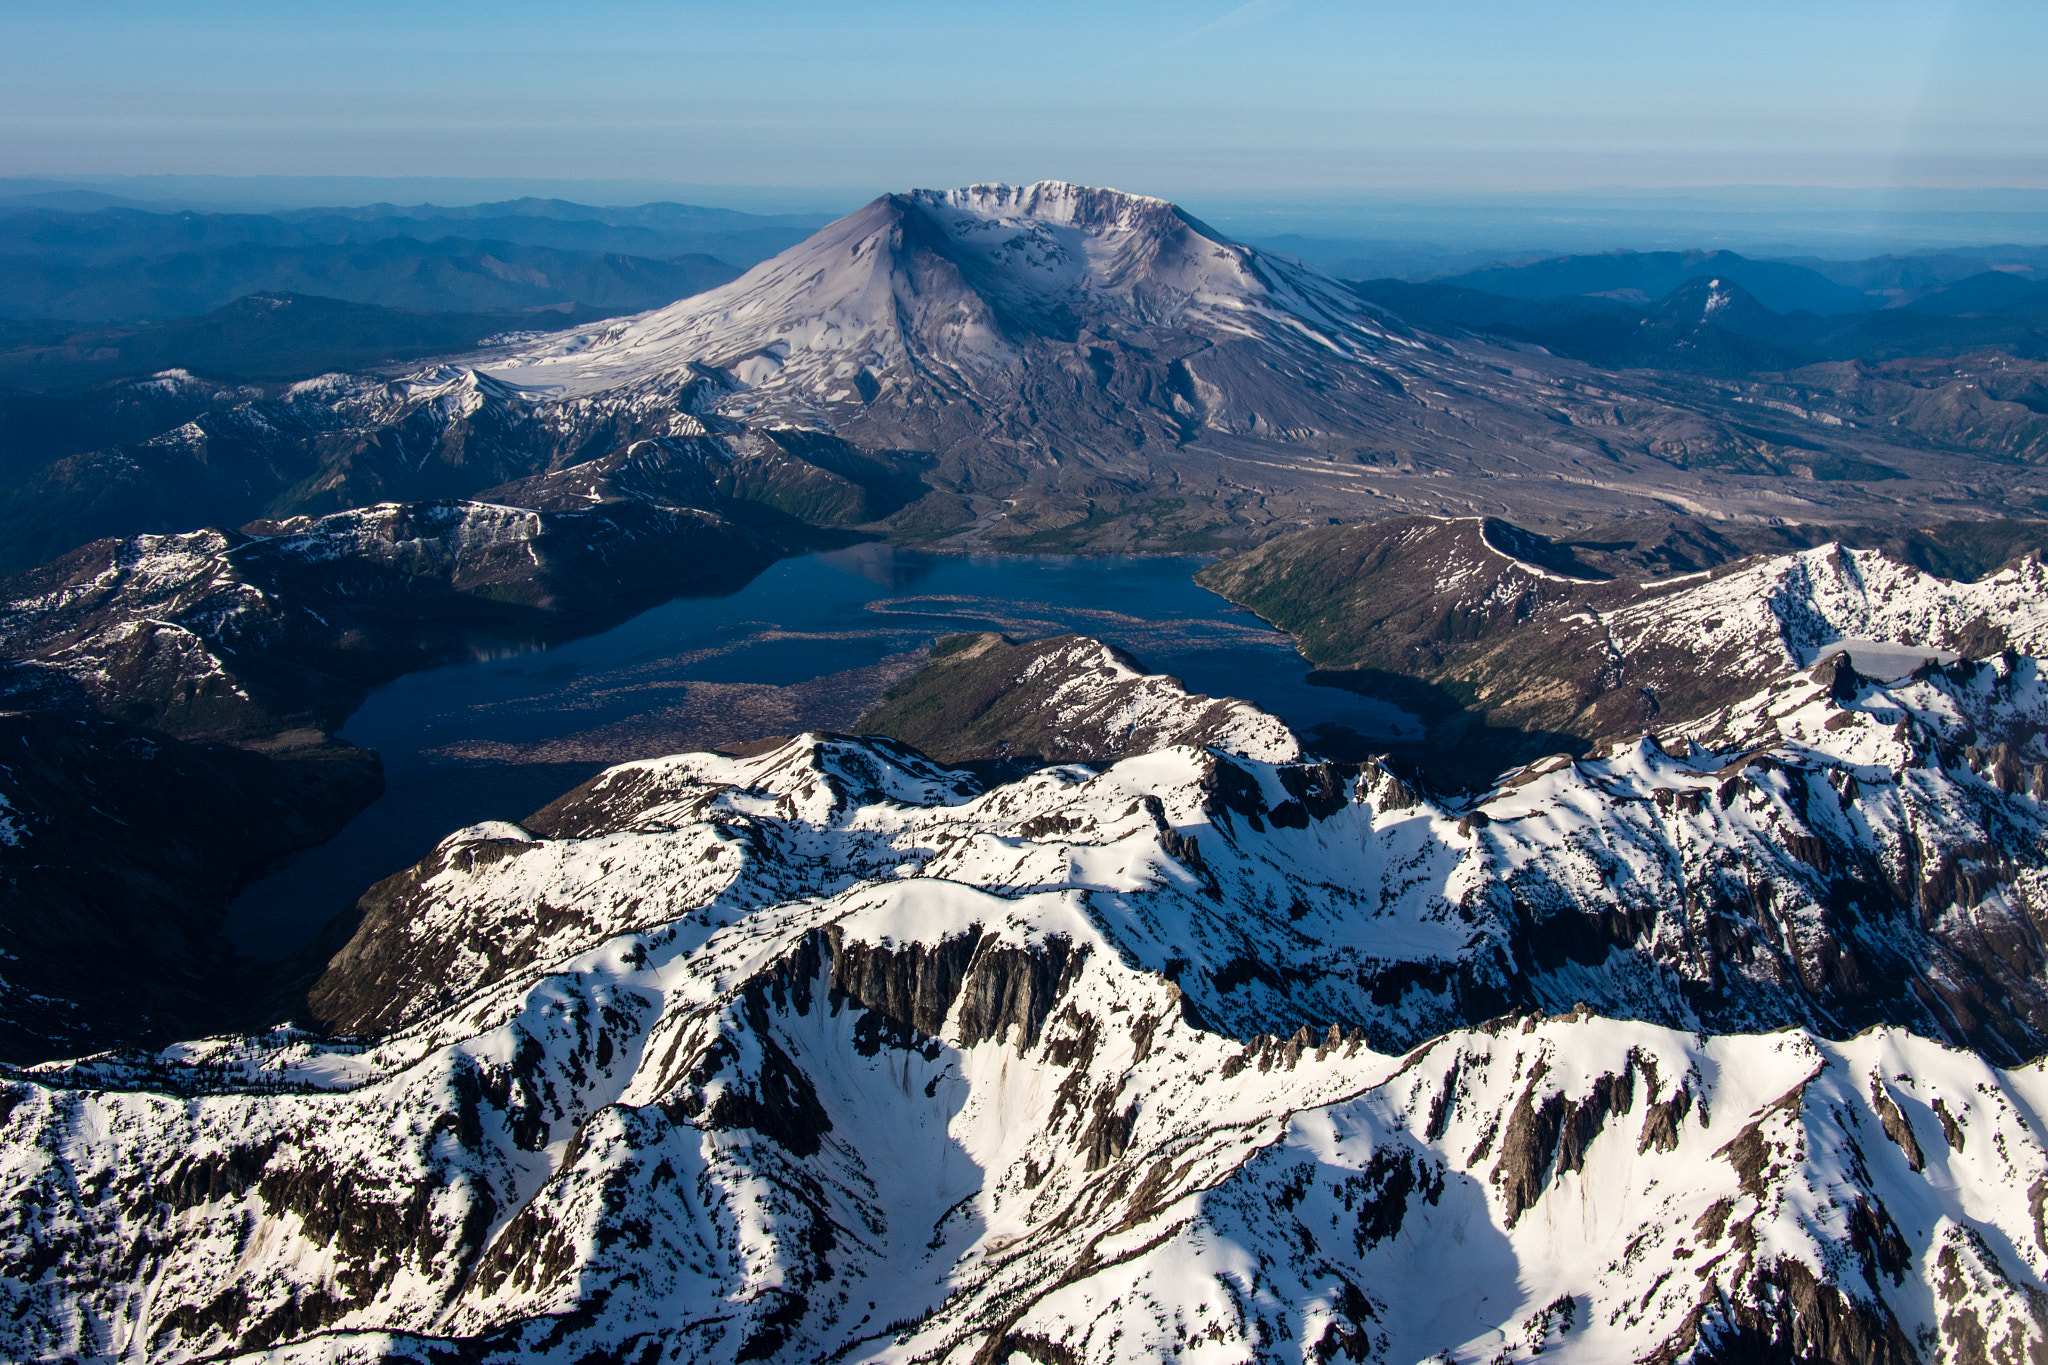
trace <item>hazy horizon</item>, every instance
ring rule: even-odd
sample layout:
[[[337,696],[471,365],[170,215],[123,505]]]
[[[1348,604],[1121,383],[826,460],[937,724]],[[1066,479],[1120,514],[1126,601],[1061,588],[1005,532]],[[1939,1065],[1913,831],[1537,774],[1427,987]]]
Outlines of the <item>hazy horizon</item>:
[[[1357,267],[1407,275],[1509,255],[1623,250],[1728,249],[1756,255],[1862,257],[1889,253],[2048,242],[2048,190],[1843,188],[1774,186],[1600,187],[1542,192],[1395,189],[1318,194],[1190,192],[1148,184],[1116,187],[1172,200],[1217,228],[1243,238],[1296,246],[1312,256],[1321,248],[1352,243],[1378,264],[1356,261]],[[0,176],[0,204],[81,209],[126,202],[161,211],[258,212],[380,203],[455,208],[535,196],[604,207],[670,202],[782,217],[794,226],[819,225],[883,193],[936,186],[887,185],[858,188],[709,185],[645,180],[498,177],[148,176]]]
[[[567,22],[561,9],[520,0],[483,9],[368,3],[318,16],[235,0],[209,0],[172,12],[123,0],[91,9],[27,0],[12,9],[0,105],[9,151],[0,173],[424,176],[607,179],[741,187],[947,185],[1051,176],[1191,197],[1401,192],[1566,193],[1567,187],[1776,186],[2048,189],[2048,98],[2033,54],[2048,50],[2048,8],[2005,0],[1778,7],[1747,0],[1717,8],[1591,0],[1539,11],[1491,0],[1414,11],[1306,0],[1100,6],[1057,0],[1025,12],[972,10],[901,0],[852,9],[797,2],[773,16],[728,7],[614,3]]]

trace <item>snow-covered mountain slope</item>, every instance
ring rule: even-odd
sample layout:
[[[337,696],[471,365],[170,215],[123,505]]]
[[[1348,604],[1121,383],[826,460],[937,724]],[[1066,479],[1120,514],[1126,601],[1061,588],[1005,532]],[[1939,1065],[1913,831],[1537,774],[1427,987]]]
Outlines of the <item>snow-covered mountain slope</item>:
[[[5,583],[10,597],[0,607],[0,696],[15,706],[89,712],[147,725],[183,737],[264,740],[294,727],[330,732],[359,701],[368,682],[428,663],[445,644],[494,629],[523,638],[694,583],[725,581],[758,569],[774,555],[757,537],[711,512],[626,500],[579,511],[543,512],[485,503],[382,504],[327,516],[255,524],[256,536],[218,530],[97,542]]]
[[[2048,653],[2048,568],[2037,553],[2022,556],[1976,583],[1944,580],[1878,551],[1827,544],[1801,553],[1747,558],[1703,572],[1644,581],[1581,576],[1524,531],[1496,520],[1409,518],[1316,532],[1275,542],[1204,568],[1197,581],[1296,634],[1307,658],[1368,691],[1392,674],[1401,700],[1434,714],[1427,750],[1461,771],[1490,773],[1517,761],[1697,720],[1783,679],[1843,642],[1881,641],[1903,659]]]
[[[752,759],[689,755],[615,768],[534,823],[461,831],[373,913],[328,992],[378,1037],[333,1043],[289,1031],[15,1073],[0,1083],[0,1343],[17,1359],[507,1360],[1371,1360],[1964,1361],[1972,1340],[2019,1360],[2043,1348],[2043,1078],[1887,1028],[1832,1042],[1805,1031],[1719,1038],[1573,1011],[1448,1032],[1402,1056],[1377,1051],[1308,977],[1339,899],[1359,939],[1421,951],[1470,932],[1462,916],[1406,923],[1325,877],[1343,860],[1423,882],[1443,869],[1432,843],[1474,845],[1529,819],[1509,810],[1458,835],[1388,786],[1184,749],[1125,760],[1098,775],[1062,768],[988,792],[887,742],[803,738]],[[1237,993],[1212,975],[1213,939],[1236,923],[1267,934],[1260,965],[1304,979],[1323,1016],[1283,1037],[1216,1026]],[[1639,754],[1517,787],[1522,802],[1607,803],[1577,848],[1619,847],[1690,803],[1623,799],[1623,783],[1678,775]],[[1578,964],[1556,985],[1600,993],[1598,964]],[[1194,960],[1153,968],[1166,936],[1184,937]],[[1303,892],[1299,916],[1246,894]],[[1220,790],[1241,808],[1205,817],[1200,803]]]
[[[804,393],[811,402],[860,403],[862,383],[905,382],[918,367],[936,367],[949,384],[971,391],[973,372],[1013,368],[1033,341],[1102,323],[1243,335],[1272,343],[1364,356],[1384,348],[1389,336],[1343,287],[1305,267],[1231,242],[1166,201],[1049,180],[1020,188],[994,184],[884,196],[721,288],[632,319],[569,334],[492,368],[515,381],[571,394],[598,393],[702,365],[730,373],[750,391]]]
[[[1505,510],[1504,476],[1521,516],[1685,507],[1766,518],[1829,503],[1883,514],[1934,493],[1915,481],[1956,478],[1872,433],[1839,425],[1794,436],[1614,384],[1586,385],[1574,366],[1418,332],[1301,263],[1233,242],[1165,201],[1051,181],[886,195],[728,285],[650,313],[562,333],[522,353],[473,362],[536,399],[616,406],[686,387],[707,426],[828,430],[868,452],[925,452],[925,497],[890,519],[900,533],[950,532],[1017,548],[1168,547],[1200,534],[1207,546],[1259,540],[1286,526],[1421,510]],[[1762,477],[1707,478],[1694,471],[1723,465]],[[1804,472],[1796,497],[1779,487],[1795,465]],[[1881,511],[1864,484],[1890,480]]]
[[[993,632],[936,640],[925,665],[855,723],[854,730],[899,739],[948,765],[991,760],[1034,767],[1049,763],[1106,761],[1176,745],[1193,745],[1276,763],[1300,762],[1304,757],[1298,740],[1280,719],[1243,700],[1189,694],[1176,678],[1150,673],[1128,653],[1084,636],[1064,636],[1019,643]]]
[[[987,787],[892,740],[808,735],[751,755],[684,754],[615,767],[526,821],[467,828],[363,899],[361,926],[306,998],[321,1035],[286,1030],[11,1072],[0,1086],[0,1349],[24,1359],[790,1360],[1467,1359],[1946,1361],[1976,1338],[2021,1355],[2044,1346],[2040,1064],[1995,1069],[2048,1050],[2048,993],[2042,992],[2048,680],[2020,654],[1876,684],[1834,657],[1657,742],[1532,766],[1474,800],[1439,804],[1384,771],[1186,745]],[[1038,651],[1050,696],[1128,684],[1084,641]]]

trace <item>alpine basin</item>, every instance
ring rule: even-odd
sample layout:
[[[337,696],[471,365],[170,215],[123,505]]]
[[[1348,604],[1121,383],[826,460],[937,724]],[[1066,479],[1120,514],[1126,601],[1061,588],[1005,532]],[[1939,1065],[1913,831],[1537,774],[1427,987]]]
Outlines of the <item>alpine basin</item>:
[[[343,728],[340,738],[380,753],[388,782],[386,793],[334,839],[251,886],[231,907],[226,931],[244,953],[263,958],[291,953],[376,881],[419,860],[449,831],[487,819],[517,820],[614,762],[810,729],[844,729],[916,666],[933,638],[962,631],[998,630],[1022,639],[1078,631],[1126,649],[1154,670],[1178,676],[1194,691],[1250,699],[1306,733],[1327,722],[1373,737],[1416,736],[1421,727],[1395,708],[1307,681],[1308,669],[1287,635],[1192,583],[1200,556],[957,556],[868,544],[781,561],[730,596],[673,599],[605,632],[548,648],[514,650],[401,677],[374,692]]]

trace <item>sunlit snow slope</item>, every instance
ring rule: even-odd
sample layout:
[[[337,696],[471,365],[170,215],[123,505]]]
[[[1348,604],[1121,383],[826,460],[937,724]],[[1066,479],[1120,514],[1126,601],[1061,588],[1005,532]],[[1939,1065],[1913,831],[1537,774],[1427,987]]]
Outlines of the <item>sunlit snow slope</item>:
[[[363,926],[308,999],[337,1039],[292,1030],[38,1068],[0,1082],[0,1349],[21,1359],[510,1360],[1508,1360],[1885,1361],[2025,1358],[2048,1345],[2040,1311],[2048,1153],[2043,1151],[2040,1000],[2041,814],[2028,780],[2048,695],[2034,659],[2016,655],[1876,685],[1831,660],[1701,724],[1730,747],[1643,741],[1595,759],[1537,764],[1476,801],[1439,804],[1382,770],[1172,746],[1102,767],[1058,766],[991,790],[892,741],[805,735],[757,756],[681,755],[615,767],[527,821],[467,828],[365,899]]]

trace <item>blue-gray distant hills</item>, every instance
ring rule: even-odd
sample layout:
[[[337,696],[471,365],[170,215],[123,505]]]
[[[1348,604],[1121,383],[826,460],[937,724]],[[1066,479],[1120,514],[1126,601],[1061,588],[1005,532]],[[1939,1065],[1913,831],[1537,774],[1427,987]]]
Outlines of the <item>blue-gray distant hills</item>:
[[[1688,281],[1710,275],[1739,284],[1775,312],[1802,310],[1823,314],[1865,311],[1885,301],[1833,280],[1811,267],[1767,260],[1753,260],[1730,251],[1687,251],[1683,252],[1627,252],[1566,256],[1522,264],[1499,264],[1443,278],[1435,283],[1509,297],[1532,300],[1584,295],[1603,296],[1620,301],[1646,305]]]
[[[129,322],[195,316],[260,290],[309,294],[368,304],[445,312],[490,312],[580,305],[618,313],[656,307],[721,283],[805,237],[820,219],[769,217],[671,203],[616,209],[531,199],[456,208],[384,205],[265,214],[160,212],[118,206],[83,212],[0,204],[0,317]]]
[[[1606,368],[1644,368],[1729,376],[1791,370],[1821,361],[1885,361],[1996,350],[2032,361],[2048,355],[2048,249],[2003,248],[1977,256],[1951,252],[1938,260],[1903,258],[1805,264],[1751,260],[1731,252],[1612,253],[1497,265],[1426,281],[1370,280],[1355,286],[1364,297],[1422,326],[1455,328],[1527,344]]]
[[[608,315],[609,310],[574,303],[537,311],[437,312],[380,306],[280,291],[254,292],[204,314],[151,323],[105,324],[0,319],[0,387],[28,390],[35,408],[75,419],[96,401],[75,391],[82,386],[173,370],[187,370],[224,381],[296,379],[329,371],[370,369],[470,348],[490,339],[576,324]],[[9,465],[7,454],[0,453],[0,479]],[[11,422],[0,417],[0,432],[11,432]],[[0,435],[0,451],[11,445]]]

